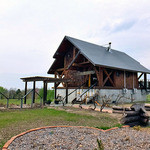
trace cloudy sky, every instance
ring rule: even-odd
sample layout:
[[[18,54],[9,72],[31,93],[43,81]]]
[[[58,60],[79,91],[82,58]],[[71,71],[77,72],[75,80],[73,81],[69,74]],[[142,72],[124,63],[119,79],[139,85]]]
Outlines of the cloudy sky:
[[[125,52],[140,62],[141,64],[150,69],[150,1],[148,0],[140,1],[142,0],[69,0],[0,0],[0,86],[7,88],[24,88],[24,83],[19,78],[21,77],[39,75],[47,75],[47,72],[53,61],[53,55],[65,35],[71,36],[80,39],[102,45],[106,44],[111,41],[112,43],[112,48]]]

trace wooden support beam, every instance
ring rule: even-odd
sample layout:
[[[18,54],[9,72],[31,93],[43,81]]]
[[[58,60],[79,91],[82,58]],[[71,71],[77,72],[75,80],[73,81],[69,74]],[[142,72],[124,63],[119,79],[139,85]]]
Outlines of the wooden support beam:
[[[32,98],[32,102],[35,103],[35,89],[36,81],[33,81],[33,93],[31,94],[33,94]]]
[[[95,72],[96,71],[93,70],[89,71],[78,72],[74,75],[80,76],[81,75],[88,75],[95,74]]]
[[[96,68],[95,66],[94,68],[97,78],[98,82],[98,86],[100,81],[99,79],[99,75],[100,77],[99,72]]]
[[[80,52],[79,50],[75,57],[72,61],[68,66],[67,69],[69,69],[75,61],[79,55],[80,53]]]
[[[91,74],[89,74],[88,87],[92,86],[91,85]]]
[[[138,76],[138,80],[141,78],[144,73],[141,73],[139,77]]]
[[[144,73],[144,87],[147,91],[147,75],[148,74]]]
[[[47,82],[45,82],[45,103],[47,100]]]
[[[91,61],[88,61],[84,62],[78,64],[80,65],[89,64],[90,62]]]
[[[124,88],[126,88],[126,72],[124,70]]]
[[[55,81],[54,86],[55,92],[54,90],[55,94],[54,92],[55,95],[54,96],[55,100],[57,96],[57,88],[56,83]],[[55,73],[55,79],[57,75]]]
[[[25,83],[25,96],[27,93],[27,80]],[[26,96],[24,99],[24,104],[26,104]]]
[[[60,74],[56,71],[55,72],[55,77],[56,79],[58,74],[59,79],[63,79],[62,78],[66,70],[62,70],[64,71]],[[60,82],[57,82],[57,84],[56,82],[54,86],[57,87],[59,86]]]
[[[60,71],[62,71],[66,68],[60,68],[55,70],[59,72]]]
[[[107,75],[106,79],[104,80],[103,85],[104,86],[108,79],[111,83],[113,87],[114,85],[115,87],[114,83],[110,77],[113,72],[112,70],[108,75],[108,71],[107,73],[106,69],[103,68],[104,73]]]
[[[109,81],[109,78],[112,73],[111,71],[107,76],[103,83],[103,87],[107,81],[108,79]]]
[[[68,102],[68,83],[66,83],[66,105]]]
[[[73,60],[75,58],[76,52],[76,47],[73,47]]]
[[[58,75],[58,78],[60,78],[60,74],[56,71],[55,72],[55,77],[56,79]]]
[[[43,84],[43,104],[44,106],[47,100],[47,82],[44,81]]]
[[[135,84],[134,81],[135,83],[134,78],[134,71],[133,74],[133,90],[135,86]]]
[[[83,65],[77,63],[73,63],[72,66],[75,67],[83,67]]]
[[[99,68],[99,86],[102,87],[103,87],[103,70],[100,66]]]
[[[55,94],[54,98],[56,99],[57,97],[57,88],[56,83],[54,83],[54,87],[55,91],[54,90]]]

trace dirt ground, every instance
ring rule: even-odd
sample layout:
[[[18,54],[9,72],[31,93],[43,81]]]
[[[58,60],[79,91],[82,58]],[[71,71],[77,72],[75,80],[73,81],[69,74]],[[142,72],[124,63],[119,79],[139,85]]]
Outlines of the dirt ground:
[[[56,107],[58,106],[53,107],[55,106],[51,106],[48,108],[52,108],[60,110],[64,110],[68,112],[79,114],[88,115],[97,116],[101,113],[105,114],[105,113],[109,113],[109,115],[111,115],[113,117],[118,119],[119,120],[124,116],[123,114],[115,113],[112,112],[112,108],[110,107],[105,107],[102,112],[100,112],[100,107],[97,106],[95,110],[93,110],[93,105],[82,105],[82,109],[80,106],[79,108],[79,104],[73,104],[75,105],[62,106]],[[123,107],[128,107],[128,109],[131,105],[127,104],[126,106]],[[150,111],[147,111],[147,113],[150,117]]]
[[[110,115],[115,118],[118,118],[119,121],[123,116],[123,114],[112,113],[112,109],[110,108],[104,108],[103,112],[100,112],[100,108],[98,106],[96,110],[93,110],[91,106],[89,105],[82,105],[82,108],[80,108],[78,104],[75,104],[71,106],[61,106],[57,107],[51,106],[48,108],[53,108],[59,110],[64,110],[68,112],[73,113],[87,115],[91,115],[95,117],[96,116],[100,115],[100,113],[106,114],[105,113]]]

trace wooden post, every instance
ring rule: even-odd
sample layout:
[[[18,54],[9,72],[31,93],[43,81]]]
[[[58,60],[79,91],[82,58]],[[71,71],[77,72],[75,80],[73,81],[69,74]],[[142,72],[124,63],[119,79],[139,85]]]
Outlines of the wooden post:
[[[124,88],[126,88],[126,72],[124,70]]]
[[[47,82],[44,81],[43,84],[43,105],[45,105],[45,103],[47,100]]]
[[[56,100],[57,96],[57,90],[56,81],[54,84],[55,92],[54,90],[55,98]]]
[[[32,102],[35,103],[35,83],[37,82],[33,81],[33,93]]]
[[[147,89],[147,75],[148,74],[144,73],[144,87],[146,91]]]
[[[25,83],[25,96],[27,93],[27,80]],[[24,99],[24,104],[26,104],[26,96]]]
[[[9,106],[9,99],[7,97],[7,109]]]
[[[68,83],[66,81],[66,105],[68,102]]]
[[[43,80],[43,105],[45,105],[45,82]]]
[[[99,67],[99,86],[102,87],[103,87],[103,71],[101,67]]]
[[[133,90],[135,86],[134,83],[134,71],[133,73]]]
[[[92,86],[91,85],[91,74],[89,74],[88,87]]]
[[[21,98],[21,108],[23,108],[23,98]]]
[[[45,103],[47,100],[47,82],[45,82]]]
[[[76,54],[76,49],[77,48],[73,47],[73,60],[75,58]]]
[[[57,86],[55,85],[57,85],[55,81],[54,86],[54,90],[55,88],[54,95],[55,93],[54,97],[56,100],[57,94]],[[55,72],[55,78],[57,78],[57,74]]]

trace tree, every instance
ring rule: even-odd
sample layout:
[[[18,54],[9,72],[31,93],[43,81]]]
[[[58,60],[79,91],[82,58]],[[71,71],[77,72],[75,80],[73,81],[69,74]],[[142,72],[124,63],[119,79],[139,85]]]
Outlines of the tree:
[[[15,99],[16,93],[16,89],[11,88],[9,91],[9,98],[11,99]]]
[[[19,88],[16,92],[15,97],[16,98],[20,99],[22,96],[23,95],[20,89]]]
[[[0,87],[0,92],[8,97],[8,90],[1,86]],[[4,99],[5,97],[4,96],[0,94],[0,99]]]

